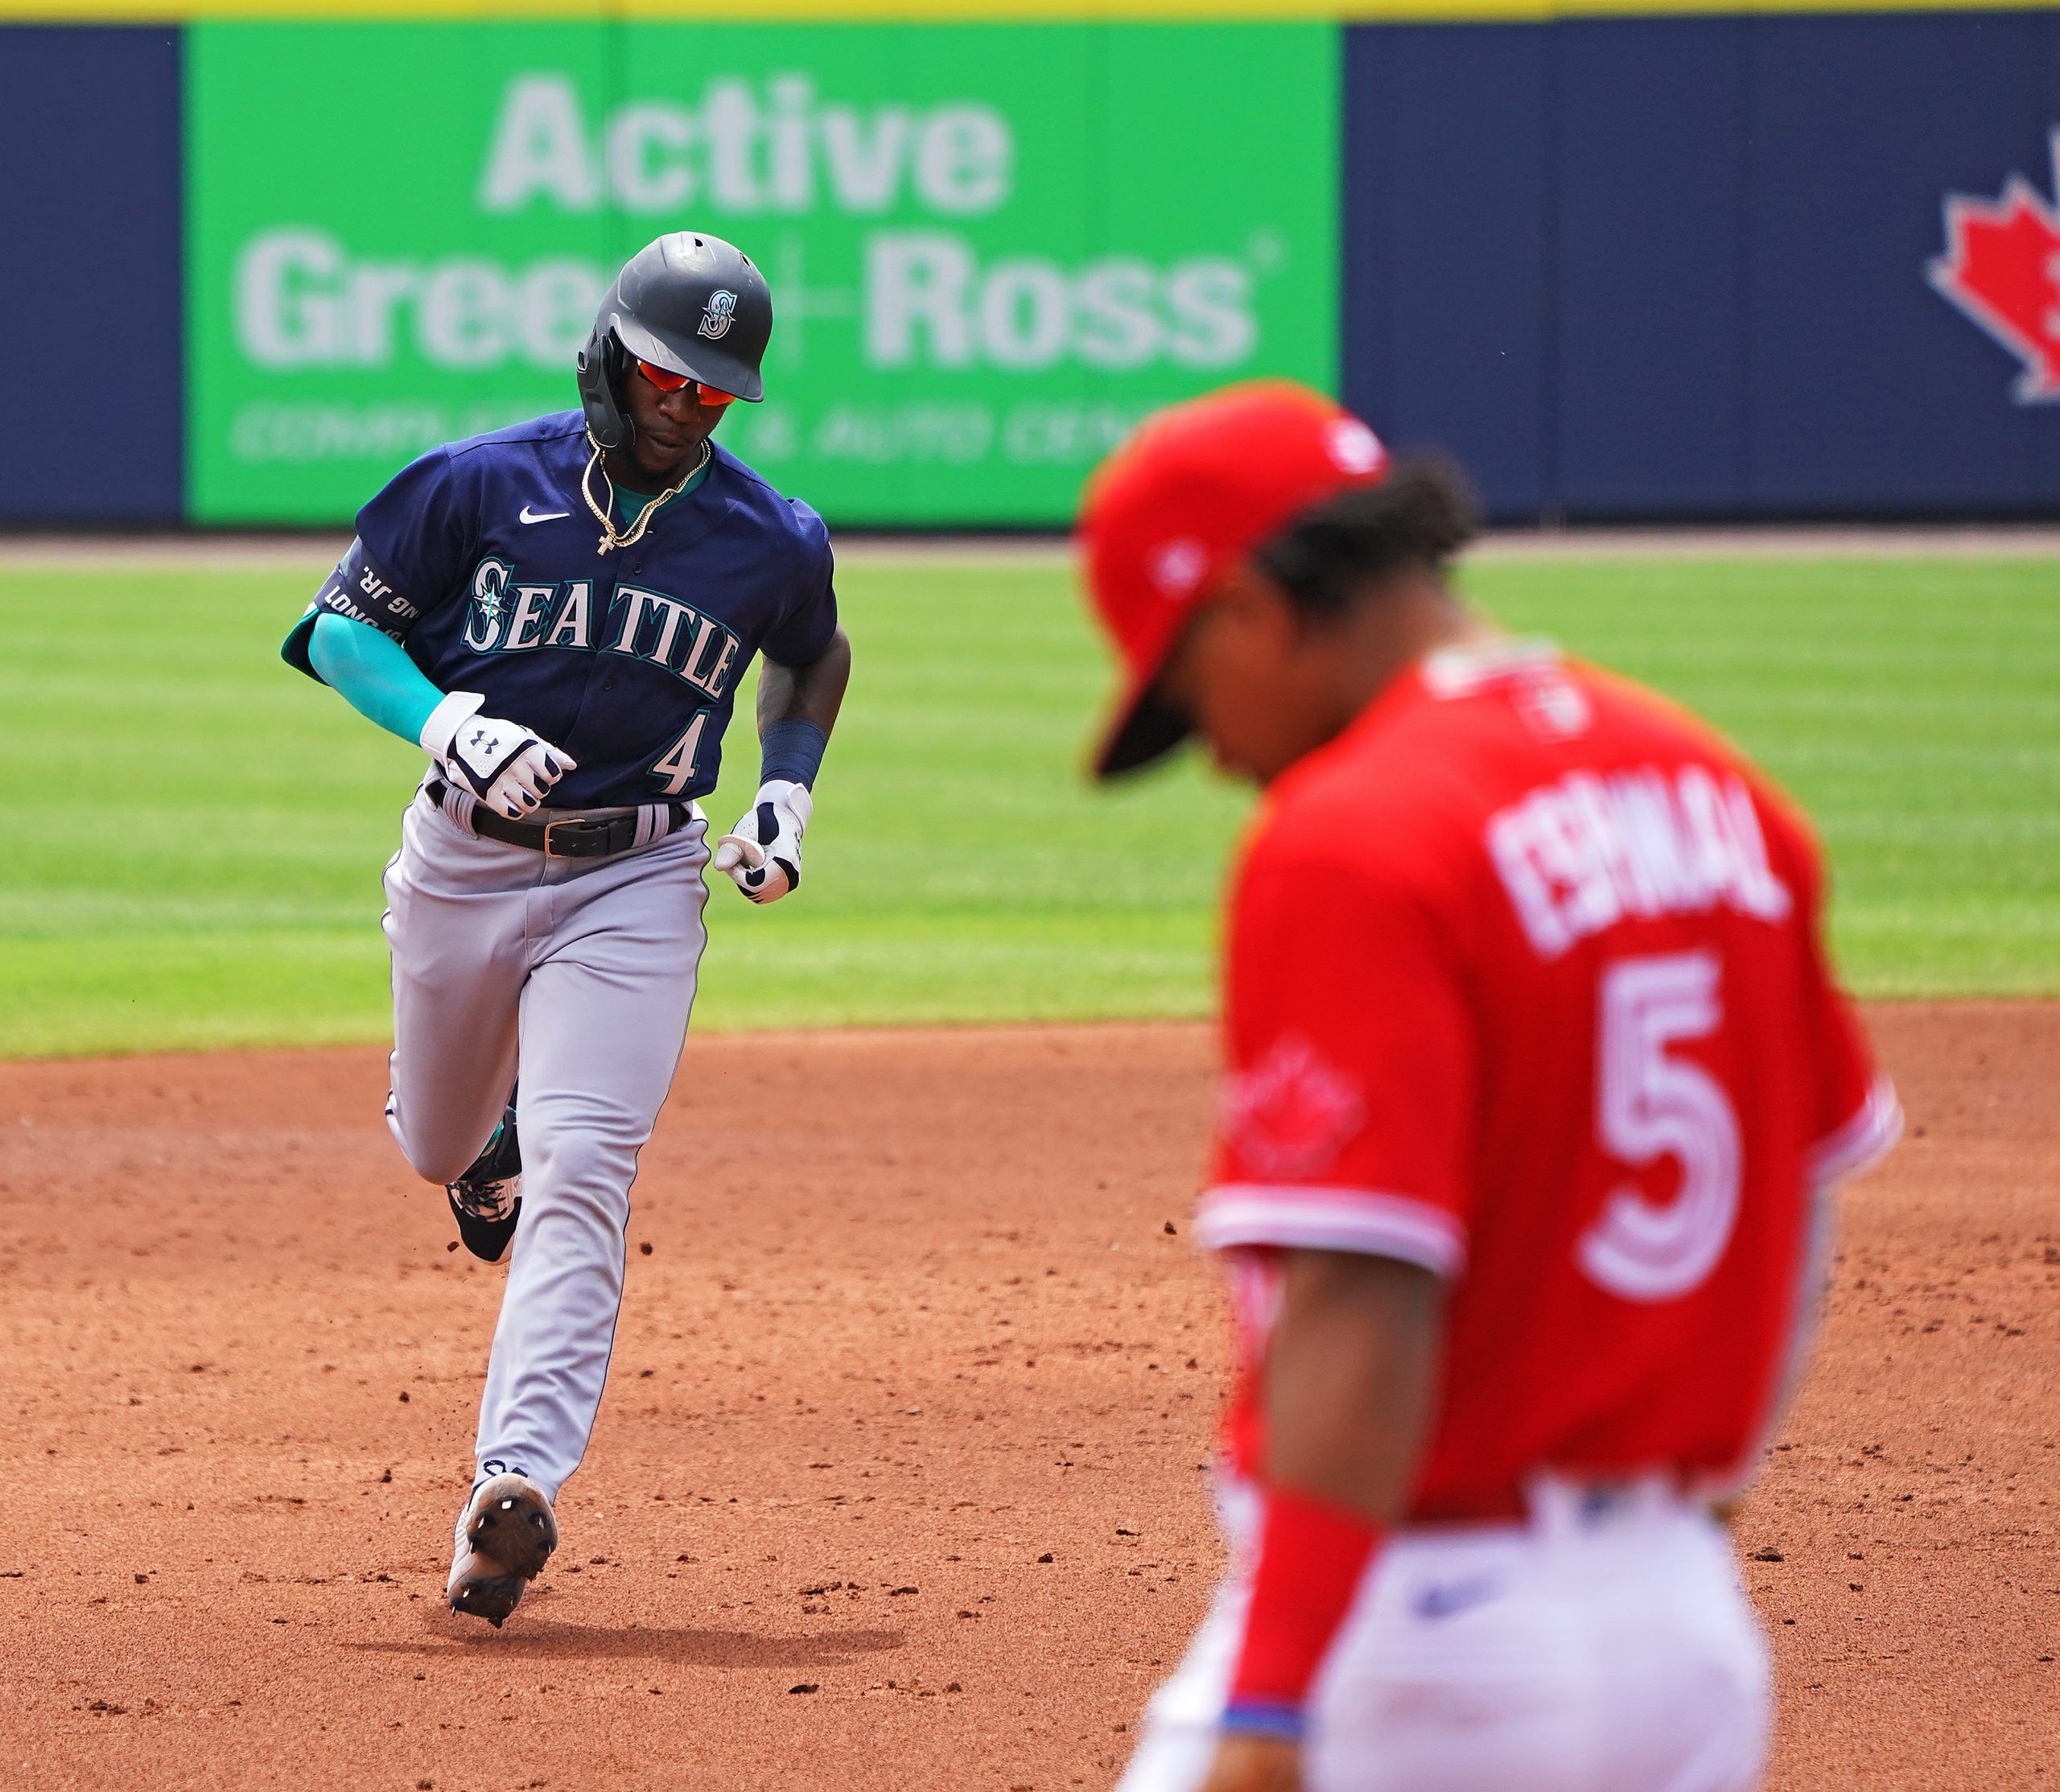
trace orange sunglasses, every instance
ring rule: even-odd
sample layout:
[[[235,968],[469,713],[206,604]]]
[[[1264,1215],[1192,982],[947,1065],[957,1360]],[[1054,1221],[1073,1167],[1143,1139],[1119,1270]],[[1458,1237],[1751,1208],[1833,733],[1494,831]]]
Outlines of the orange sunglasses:
[[[690,377],[637,358],[634,364],[642,377],[661,392],[669,393],[678,391],[695,382]],[[702,405],[711,406],[725,406],[733,402],[733,395],[703,383],[698,383],[698,399]]]

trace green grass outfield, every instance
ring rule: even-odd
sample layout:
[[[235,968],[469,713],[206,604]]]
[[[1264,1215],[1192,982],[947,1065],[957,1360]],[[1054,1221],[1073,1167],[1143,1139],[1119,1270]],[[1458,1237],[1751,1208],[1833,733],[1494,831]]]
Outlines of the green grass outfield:
[[[278,661],[275,646],[324,567],[312,554],[304,572],[150,562],[97,570],[0,562],[0,744],[9,794],[0,823],[0,1056],[381,1039],[388,1021],[379,880],[419,759]],[[1106,677],[1059,557],[856,554],[839,580],[858,661],[852,695],[825,773],[801,896],[762,912],[718,885],[698,1028],[1197,1015],[1207,1009],[1214,898],[1246,799],[1188,764],[1110,796],[1091,792],[1077,772]],[[2029,558],[1485,558],[1465,579],[1491,612],[1654,682],[1728,728],[1806,801],[1828,840],[1835,867],[1835,934],[1849,980],[1872,995],[2053,993],[2060,982],[2060,561]],[[719,829],[735,818],[756,781],[748,723],[733,731],[723,790],[708,806]]]

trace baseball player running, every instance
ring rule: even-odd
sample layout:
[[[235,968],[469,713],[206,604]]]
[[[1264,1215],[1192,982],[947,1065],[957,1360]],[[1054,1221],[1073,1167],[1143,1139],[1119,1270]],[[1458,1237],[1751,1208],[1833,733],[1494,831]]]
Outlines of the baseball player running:
[[[1494,636],[1447,585],[1444,568],[1472,532],[1469,500],[1437,463],[1390,460],[1366,425],[1302,388],[1262,383],[1179,406],[1149,422],[1096,477],[1082,521],[1092,597],[1127,665],[1127,686],[1098,769],[1123,773],[1197,734],[1225,768],[1265,788],[1233,887],[1226,945],[1226,1072],[1212,1178],[1196,1231],[1226,1262],[1242,1345],[1222,1497],[1234,1566],[1183,1664],[1152,1700],[1122,1792],[1740,1792],[1760,1783],[1770,1724],[1767,1658],[1713,1509],[1746,1483],[1794,1374],[1823,1266],[1827,1192],[1893,1143],[1899,1112],[1825,963],[1819,857],[1798,814],[1732,747],[1658,698],[1539,644]]]
[[[710,439],[733,398],[757,401],[772,318],[768,286],[748,256],[712,236],[665,235],[631,258],[606,296],[576,369],[581,407],[436,449],[405,468],[359,513],[356,539],[283,647],[284,657],[429,756],[385,880],[396,1018],[388,1123],[418,1174],[446,1184],[462,1241],[478,1257],[510,1263],[480,1408],[474,1484],[459,1518],[448,1594],[452,1609],[502,1624],[557,1543],[554,1502],[583,1455],[605,1381],[622,1287],[629,1188],[681,1053],[704,939],[706,821],[694,799],[713,789],[735,691],[755,653],[765,656],[757,697],[763,781],[750,813],[716,846],[712,861],[755,903],[772,902],[797,888],[813,786],[849,675],[824,525]]]

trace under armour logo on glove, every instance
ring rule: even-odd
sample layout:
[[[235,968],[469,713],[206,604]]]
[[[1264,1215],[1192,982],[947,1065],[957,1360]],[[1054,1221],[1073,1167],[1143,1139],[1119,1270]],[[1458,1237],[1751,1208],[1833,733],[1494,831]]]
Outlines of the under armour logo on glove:
[[[744,894],[756,904],[769,904],[798,888],[801,879],[801,840],[812,814],[812,798],[806,787],[789,781],[771,781],[761,787],[752,809],[719,842],[712,861],[716,870],[727,875]]]
[[[480,699],[470,694],[454,693],[446,698],[422,731],[422,742],[452,783],[504,818],[518,820],[539,807],[546,793],[578,763],[558,748],[510,722],[476,715]]]

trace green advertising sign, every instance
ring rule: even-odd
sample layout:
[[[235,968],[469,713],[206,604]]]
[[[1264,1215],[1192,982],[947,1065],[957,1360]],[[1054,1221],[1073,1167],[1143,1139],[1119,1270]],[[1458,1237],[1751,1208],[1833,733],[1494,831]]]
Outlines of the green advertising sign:
[[[1337,31],[1329,25],[786,25],[200,23],[187,34],[189,510],[202,521],[339,522],[407,459],[433,444],[575,403],[571,360],[615,267],[656,234],[697,227],[738,241],[768,272],[777,312],[764,406],[735,406],[722,439],[835,521],[881,525],[1052,523],[1068,518],[1083,475],[1145,410],[1227,380],[1274,373],[1331,387],[1336,355]]]

